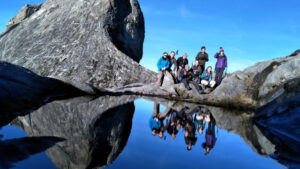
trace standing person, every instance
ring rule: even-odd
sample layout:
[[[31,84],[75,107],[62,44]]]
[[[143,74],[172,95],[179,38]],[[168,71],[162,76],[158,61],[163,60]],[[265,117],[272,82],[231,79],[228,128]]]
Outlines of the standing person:
[[[181,79],[180,78],[181,71],[182,72],[186,65],[188,65],[188,61],[187,57],[188,55],[189,54],[185,53],[184,54],[182,57],[178,58],[177,63],[178,69],[177,74],[177,78],[180,82]]]
[[[220,52],[215,54],[215,56],[213,57],[217,58],[216,67],[215,65],[216,76],[215,81],[216,79],[216,84],[219,85],[221,84],[222,78],[224,72],[224,70],[226,74],[227,70],[227,57],[224,52],[224,50],[221,46],[220,48]]]
[[[173,79],[176,83],[176,77],[175,72],[176,72],[178,68],[177,63],[177,61],[175,57],[175,52],[173,51],[172,50],[169,56],[168,55],[169,62],[170,60],[170,65],[168,71],[171,72],[172,77],[173,75]]]
[[[164,76],[167,76],[170,81],[171,84],[174,84],[174,81],[172,76],[169,72],[170,62],[168,58],[168,53],[166,52],[164,52],[162,57],[159,60],[157,64],[158,70],[159,71],[157,76],[158,76],[157,84],[158,86],[162,86],[163,80],[164,80]]]
[[[202,74],[205,69],[205,65],[207,61],[208,63],[209,59],[208,54],[206,52],[206,48],[207,47],[203,46],[201,47],[201,51],[197,54],[196,59],[199,63],[199,64],[201,67],[201,73],[199,74]]]

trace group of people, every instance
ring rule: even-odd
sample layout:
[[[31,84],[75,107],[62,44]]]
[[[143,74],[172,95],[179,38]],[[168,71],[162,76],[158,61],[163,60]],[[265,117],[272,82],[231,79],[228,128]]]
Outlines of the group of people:
[[[161,138],[165,138],[164,133],[167,132],[171,136],[174,141],[177,135],[181,128],[184,130],[184,136],[185,142],[187,146],[187,150],[190,151],[197,141],[196,130],[201,136],[206,127],[205,136],[205,141],[201,144],[205,151],[206,156],[215,145],[217,140],[217,135],[218,131],[215,120],[209,110],[201,107],[198,107],[193,110],[189,111],[189,112],[184,108],[178,112],[167,107],[162,113],[159,113],[159,105],[155,101],[154,106],[154,110],[149,122],[153,137],[157,135]]]
[[[182,82],[187,89],[195,89],[199,94],[203,93],[204,89],[208,88],[212,90],[217,86],[221,84],[223,77],[223,73],[227,71],[227,57],[224,52],[224,50],[221,46],[219,50],[214,56],[217,60],[215,67],[215,77],[213,77],[213,72],[211,66],[205,67],[207,61],[209,61],[209,57],[206,51],[206,47],[202,45],[201,51],[197,55],[195,59],[195,64],[189,67],[188,54],[186,53],[181,57],[176,60],[174,51],[170,52],[170,54],[164,52],[162,57],[159,60],[157,64],[158,70],[157,85],[161,86],[163,82],[165,76],[168,77],[171,84],[179,83]]]

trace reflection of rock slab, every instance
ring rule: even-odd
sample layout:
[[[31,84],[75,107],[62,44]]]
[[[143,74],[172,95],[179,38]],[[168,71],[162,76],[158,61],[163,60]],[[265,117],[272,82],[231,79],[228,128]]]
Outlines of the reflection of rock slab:
[[[83,168],[101,166],[109,164],[115,159],[125,146],[130,133],[134,110],[133,97],[103,97],[90,101],[90,99],[82,97],[64,101],[55,101],[24,117],[20,117],[14,121],[14,125],[20,126],[24,130],[31,136],[54,136],[68,139],[66,141],[58,144],[51,149],[47,150],[47,154],[58,168]]]

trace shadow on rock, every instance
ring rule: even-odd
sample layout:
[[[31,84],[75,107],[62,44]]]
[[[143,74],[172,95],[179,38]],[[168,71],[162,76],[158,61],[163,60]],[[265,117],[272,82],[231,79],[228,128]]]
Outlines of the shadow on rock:
[[[39,153],[53,146],[57,143],[65,140],[66,139],[55,137],[24,137],[26,138],[22,138],[0,141],[0,168],[9,168],[14,167],[14,164],[27,158],[34,154]]]

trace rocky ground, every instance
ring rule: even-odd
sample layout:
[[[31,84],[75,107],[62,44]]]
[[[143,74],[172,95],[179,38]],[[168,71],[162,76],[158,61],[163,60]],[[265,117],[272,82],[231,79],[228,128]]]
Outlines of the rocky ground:
[[[190,90],[189,92],[182,84],[170,85],[164,85],[161,87],[156,86],[154,83],[150,84],[145,84],[137,83],[128,85],[120,88],[106,89],[114,93],[123,93],[150,96],[161,97],[173,100],[179,100],[210,105],[215,106],[228,107],[240,109],[256,109],[265,105],[282,95],[291,95],[299,88],[300,76],[300,71],[299,67],[300,63],[300,53],[299,50],[288,56],[271,60],[260,62],[252,66],[247,68],[243,71],[238,71],[227,75],[223,80],[220,86],[219,86],[212,92],[208,94],[203,94],[199,95],[197,92]]]

